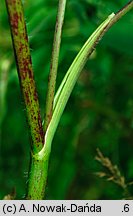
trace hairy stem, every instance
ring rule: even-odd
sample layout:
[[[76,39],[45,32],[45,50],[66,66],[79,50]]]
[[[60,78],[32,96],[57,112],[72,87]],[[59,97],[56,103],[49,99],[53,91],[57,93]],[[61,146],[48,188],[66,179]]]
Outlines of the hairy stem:
[[[31,166],[31,172],[29,174],[29,179],[27,193],[26,195],[26,199],[31,200],[41,200],[45,198],[46,192],[47,179],[48,169],[49,158],[49,154],[47,154],[43,155],[43,157],[38,154],[34,155],[32,155]]]
[[[18,73],[19,78],[25,104],[26,108],[27,116],[30,130],[30,134],[32,139],[32,144],[31,148],[33,153],[37,153],[38,152],[42,149],[44,141],[44,135],[42,125],[41,117],[39,107],[38,97],[36,89],[35,84],[33,73],[31,58],[30,51],[27,34],[26,30],[26,26],[24,18],[23,8],[21,0],[6,0],[6,4],[9,17],[9,21],[11,30],[13,44]]]
[[[22,90],[26,107],[31,136],[33,145],[32,146],[32,154],[30,168],[27,195],[27,199],[43,199],[46,191],[46,187],[48,168],[48,163],[51,147],[52,140],[60,119],[68,100],[71,93],[80,73],[86,62],[88,58],[95,48],[99,41],[108,29],[126,13],[133,7],[133,1],[130,1],[125,7],[115,14],[111,14],[97,29],[90,37],[85,44],[79,53],[70,67],[59,89],[55,98],[54,107],[54,113],[53,110],[53,103],[55,87],[59,53],[61,38],[61,33],[64,15],[66,1],[59,0],[59,7],[56,26],[54,43],[52,56],[50,73],[47,99],[46,104],[46,118],[44,127],[44,131],[46,131],[45,139],[46,143],[43,145],[44,140],[44,136],[40,114],[39,107],[38,99],[35,86],[32,67],[30,54],[23,13],[22,5],[20,0],[6,0],[13,41],[19,76]]]
[[[66,2],[66,0],[59,0],[59,3],[57,17],[54,36],[53,48],[51,60],[50,70],[49,77],[48,88],[46,102],[45,120],[44,123],[44,130],[45,132],[47,128],[52,116],[53,110],[53,105],[55,89],[57,73],[58,65],[59,56],[61,40],[62,29],[64,18]]]
[[[56,78],[57,74],[58,62],[60,48],[61,38],[62,28],[64,17],[66,2],[66,0],[59,0],[59,5],[55,30],[52,55],[50,71],[49,78],[48,89],[46,103],[46,110],[45,119],[44,130],[45,132],[47,128],[49,123],[52,116],[53,108],[54,94],[55,90]],[[31,164],[31,169],[30,167],[31,172],[29,174],[29,178],[27,194],[26,198],[29,199],[35,199],[39,200],[40,199],[44,199],[46,192],[46,188],[48,169],[48,164],[50,152],[48,151],[42,153],[41,155],[41,151],[35,155],[32,155]]]

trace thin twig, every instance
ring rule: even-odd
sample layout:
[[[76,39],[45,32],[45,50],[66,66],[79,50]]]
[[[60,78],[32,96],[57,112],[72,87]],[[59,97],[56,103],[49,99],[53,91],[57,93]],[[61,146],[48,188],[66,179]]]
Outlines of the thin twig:
[[[131,1],[130,1],[122,8],[118,11],[109,23],[105,28],[103,32],[101,34],[99,38],[96,42],[96,45],[99,41],[110,28],[120,19],[129,11],[133,8],[133,0]]]
[[[112,25],[120,19],[123,17],[121,16],[124,16],[127,12],[133,8],[133,0],[131,1],[130,1],[122,8],[117,12],[114,18],[111,23],[111,25]]]
[[[62,29],[64,18],[66,2],[66,0],[59,0],[58,12],[57,17],[55,29],[54,40],[53,44],[53,48],[51,60],[50,71],[49,77],[48,88],[46,102],[45,120],[44,121],[44,130],[45,132],[47,128],[52,116],[53,110],[53,105],[55,89],[57,73],[59,57],[60,48],[61,40]]]

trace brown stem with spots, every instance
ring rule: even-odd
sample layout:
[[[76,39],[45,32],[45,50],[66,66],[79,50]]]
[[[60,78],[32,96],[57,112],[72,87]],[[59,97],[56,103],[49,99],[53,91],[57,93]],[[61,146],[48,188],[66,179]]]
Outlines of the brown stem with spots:
[[[32,143],[31,147],[33,154],[39,152],[42,148],[44,144],[44,135],[43,131],[41,118],[39,105],[37,92],[36,89],[35,84],[31,59],[30,51],[27,34],[26,30],[26,26],[24,18],[23,8],[21,0],[6,0],[6,4],[9,17],[9,21],[11,30],[13,44],[18,74],[19,78],[22,92],[26,108],[27,116],[30,130],[30,134],[32,139]]]
[[[43,149],[44,137],[39,108],[39,104],[34,80],[32,67],[29,47],[24,18],[23,14],[23,10],[21,0],[4,0],[6,1],[9,17],[14,48],[18,71],[21,87],[23,94],[27,112],[28,120],[30,128],[30,132],[32,139],[32,155],[30,167],[28,187],[27,194],[27,199],[43,199],[44,195],[45,195],[47,178],[49,157],[51,149],[51,145],[52,139],[56,129],[61,115],[75,83],[77,78],[73,77],[73,73],[68,76],[73,79],[66,80],[65,86],[63,88],[63,92],[58,101],[58,108],[56,104],[56,112],[54,112],[54,117],[50,127],[47,134],[46,144]],[[129,10],[133,7],[133,1],[130,1],[126,6],[115,15],[111,16],[110,22],[105,27],[101,32],[99,36],[95,33],[94,36],[95,41],[91,42],[95,44],[90,44],[89,50],[92,45],[95,46],[88,52],[90,53],[96,45],[99,41],[99,40],[112,25],[117,21]],[[80,71],[87,60],[88,53],[84,53],[84,59],[78,59],[80,64]],[[55,78],[52,84],[51,82],[51,88],[52,96],[53,98],[55,85],[56,77],[54,73]],[[51,116],[51,112],[53,105],[53,99],[50,98],[51,109],[49,109]],[[55,65],[58,66],[57,60],[55,58]],[[77,69],[73,68],[74,73]],[[47,122],[49,123],[50,118]],[[103,27],[103,23],[101,27]],[[57,67],[55,71],[56,73]]]

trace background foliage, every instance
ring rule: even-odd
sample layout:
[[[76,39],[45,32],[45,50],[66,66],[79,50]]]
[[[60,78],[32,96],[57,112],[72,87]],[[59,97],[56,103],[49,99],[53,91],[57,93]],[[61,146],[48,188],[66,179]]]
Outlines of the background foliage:
[[[119,199],[123,198],[123,192],[121,188],[113,183],[97,177],[95,174],[103,169],[95,159],[97,146],[103,153],[103,154],[110,158],[113,164],[117,164],[122,174],[128,182],[133,180],[133,74],[133,13],[130,12],[109,31],[103,39],[91,57],[78,80],[68,104],[63,115],[53,143],[50,161],[47,192],[47,199]],[[4,1],[0,1],[0,6],[1,10],[0,19],[0,96],[1,105],[0,116],[1,131],[0,150],[0,200],[15,187],[17,194],[17,199],[23,199],[26,186],[29,162],[29,144],[30,140],[25,115],[25,109],[22,100],[16,69],[6,9]],[[97,0],[68,0],[63,31],[63,33],[57,83],[57,88],[73,59],[83,44],[94,30],[111,12],[115,12],[125,4],[125,0],[114,1]],[[36,83],[40,102],[42,117],[44,116],[44,110],[51,53],[53,38],[55,19],[57,11],[57,0],[41,0],[35,1],[29,0],[24,2],[24,8],[32,56]],[[133,195],[133,186],[130,186],[130,191]]]

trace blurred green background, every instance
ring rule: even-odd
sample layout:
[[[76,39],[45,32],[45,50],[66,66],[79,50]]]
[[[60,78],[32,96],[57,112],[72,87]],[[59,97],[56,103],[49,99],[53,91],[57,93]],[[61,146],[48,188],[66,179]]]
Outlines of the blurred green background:
[[[96,148],[99,148],[113,163],[117,165],[124,176],[127,182],[133,181],[133,11],[131,11],[118,22],[106,35],[102,40],[87,63],[79,78],[62,117],[53,142],[51,158],[50,159],[47,192],[47,199],[123,199],[123,192],[121,188],[115,184],[100,178],[94,174],[104,169],[95,159],[96,153]],[[10,33],[6,8],[3,0],[0,3],[0,83],[0,125],[1,129],[0,152],[0,199],[11,192],[15,186],[18,199],[23,199],[25,194],[29,163],[30,150],[29,146],[30,140],[28,133],[28,128],[25,115],[25,109],[22,98],[17,74]],[[84,43],[95,29],[109,14],[118,10],[128,1],[124,0],[113,1],[100,0],[68,0],[63,31],[57,82],[57,88],[74,58]],[[28,0],[24,2],[24,9],[30,44],[34,70],[36,83],[38,92],[42,116],[44,116],[44,111],[51,52],[58,1],[40,0],[36,1]],[[130,193],[133,195],[133,186],[129,186]]]

